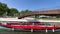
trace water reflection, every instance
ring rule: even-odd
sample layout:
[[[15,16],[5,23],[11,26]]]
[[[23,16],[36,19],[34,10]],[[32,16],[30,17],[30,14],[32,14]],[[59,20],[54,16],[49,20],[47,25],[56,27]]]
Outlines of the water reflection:
[[[25,34],[60,34],[60,32],[47,32],[49,33],[43,32],[18,32],[16,33]]]
[[[0,29],[0,34],[60,34],[60,32],[53,32],[55,33],[51,32],[47,32],[49,33],[43,32],[24,32],[16,31],[6,30]]]

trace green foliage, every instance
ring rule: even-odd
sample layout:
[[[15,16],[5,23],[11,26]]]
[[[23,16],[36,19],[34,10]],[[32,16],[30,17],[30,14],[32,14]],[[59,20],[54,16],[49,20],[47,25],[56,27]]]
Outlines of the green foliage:
[[[29,10],[23,10],[19,13],[21,14],[25,14],[33,11]]]
[[[24,14],[29,12],[33,12],[29,10],[23,10],[20,12],[15,8],[10,8],[12,9],[8,8],[7,4],[3,3],[0,2],[0,16],[1,16],[7,13],[7,16],[14,16]]]
[[[3,3],[0,2],[0,16],[1,16],[7,12],[8,17],[9,16],[13,16],[17,14],[18,12],[18,10],[14,8],[9,9],[7,6],[7,4]]]
[[[5,14],[3,13],[8,12],[8,8],[9,9],[6,4],[0,2],[0,15]]]
[[[13,16],[17,14],[18,14],[18,10],[14,8],[9,9],[10,11],[8,13]]]

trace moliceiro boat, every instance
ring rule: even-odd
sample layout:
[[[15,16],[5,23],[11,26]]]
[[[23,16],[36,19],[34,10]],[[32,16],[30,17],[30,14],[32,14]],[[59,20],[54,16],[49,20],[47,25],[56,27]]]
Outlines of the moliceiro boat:
[[[26,22],[23,20],[19,22],[14,22],[14,21],[13,22],[9,21],[9,23],[2,23],[2,24],[0,24],[0,26],[7,27],[7,28],[10,28],[14,30],[20,30],[23,31],[23,30],[31,31],[31,32],[34,32],[34,31],[42,31],[42,30],[46,32],[48,32],[49,30],[52,30],[52,32],[55,32],[56,29],[59,29],[59,26],[58,25],[55,25],[56,24],[52,25],[53,24],[45,23],[43,21],[41,22],[40,21],[32,21],[30,20],[30,21],[27,20]],[[31,22],[30,22],[31,21]]]

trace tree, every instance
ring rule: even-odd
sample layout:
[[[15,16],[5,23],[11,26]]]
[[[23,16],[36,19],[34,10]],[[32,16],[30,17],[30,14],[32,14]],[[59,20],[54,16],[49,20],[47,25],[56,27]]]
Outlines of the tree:
[[[0,1],[0,16],[4,15],[5,17],[5,15],[10,16],[14,16],[18,15],[18,10],[15,8],[13,8],[9,9],[7,5],[8,4],[2,3]]]
[[[8,12],[10,16],[14,16],[18,15],[18,10],[14,8],[9,9],[9,12]]]
[[[9,7],[8,9],[7,4],[3,3],[0,2],[0,16],[2,16],[5,12],[9,12],[8,11]]]
[[[26,9],[28,10],[22,10],[20,13],[20,15],[25,14],[33,11]]]

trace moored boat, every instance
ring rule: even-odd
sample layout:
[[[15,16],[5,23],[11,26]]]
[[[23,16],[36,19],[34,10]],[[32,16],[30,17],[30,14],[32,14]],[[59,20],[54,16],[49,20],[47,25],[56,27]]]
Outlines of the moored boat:
[[[0,26],[4,26],[8,28],[13,28],[20,29],[24,29],[31,30],[29,29],[38,30],[43,30],[47,29],[48,30],[57,29],[59,27],[57,25],[53,25],[47,24],[38,24],[30,23],[26,22],[28,23],[11,23],[3,24]]]
[[[0,26],[1,26],[13,29],[16,30],[14,29],[19,30],[30,30],[31,32],[41,30],[39,31],[43,30],[47,32],[47,30],[52,30],[53,32],[60,27],[57,25],[52,25],[48,23],[46,23],[44,24],[45,21],[39,22],[41,21],[36,22],[38,21],[31,21],[31,22],[26,20],[22,20],[19,22],[20,21],[14,22],[16,21],[11,22],[13,21],[7,21],[10,23],[7,23],[3,24],[5,23],[0,24]],[[47,21],[46,20],[46,22],[47,22]]]

